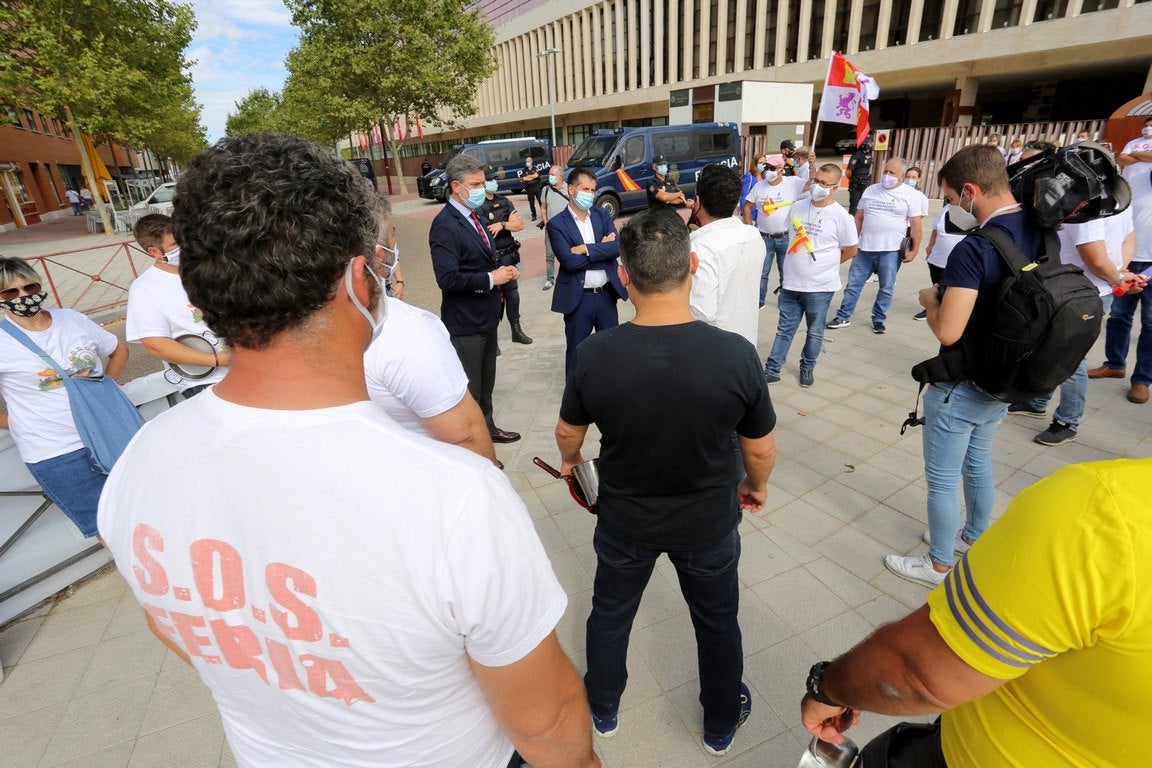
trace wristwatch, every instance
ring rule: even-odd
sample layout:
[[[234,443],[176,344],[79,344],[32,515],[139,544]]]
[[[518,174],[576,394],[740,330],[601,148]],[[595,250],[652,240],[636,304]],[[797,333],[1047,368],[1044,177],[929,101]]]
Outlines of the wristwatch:
[[[808,695],[815,700],[819,702],[831,706],[838,707],[845,706],[837,702],[833,701],[822,692],[821,686],[823,673],[827,667],[831,662],[827,661],[821,661],[812,666],[806,681],[806,690]]]

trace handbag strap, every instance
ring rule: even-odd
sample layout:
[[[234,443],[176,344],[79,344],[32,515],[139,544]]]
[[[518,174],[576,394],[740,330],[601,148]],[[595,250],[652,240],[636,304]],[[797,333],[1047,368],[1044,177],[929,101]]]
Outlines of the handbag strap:
[[[5,331],[24,346],[51,365],[53,369],[66,378],[71,378],[66,369],[62,368],[58,363],[28,337],[25,332],[14,323],[9,320],[5,319],[0,325]]]

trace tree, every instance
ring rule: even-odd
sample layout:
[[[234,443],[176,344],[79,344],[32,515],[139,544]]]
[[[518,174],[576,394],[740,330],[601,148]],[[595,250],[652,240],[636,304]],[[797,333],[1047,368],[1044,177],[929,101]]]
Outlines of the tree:
[[[332,141],[354,130],[364,131],[378,125],[394,159],[403,140],[394,130],[398,118],[412,120],[417,116],[426,123],[443,127],[473,114],[476,89],[496,68],[491,55],[494,35],[470,0],[285,0],[301,33],[300,44],[288,57],[289,76],[283,93],[284,118],[293,119],[296,133],[318,141]],[[408,190],[399,176],[401,193]]]
[[[235,103],[236,112],[228,114],[226,119],[225,134],[229,136],[239,136],[262,131],[277,130],[280,126],[279,122],[282,98],[279,92],[271,92],[265,88],[259,88],[249,92],[243,99]]]
[[[111,136],[126,144],[142,145],[164,133],[172,116],[165,110],[181,104],[186,113],[190,103],[191,87],[184,54],[196,25],[191,7],[166,0],[85,0],[79,3],[62,0],[0,0],[4,18],[0,25],[0,100],[26,104],[44,113],[65,118],[75,136],[82,166],[95,199],[102,199],[81,141],[82,133]],[[97,206],[108,234],[112,227],[103,206]],[[192,121],[198,129],[198,108],[194,108]]]

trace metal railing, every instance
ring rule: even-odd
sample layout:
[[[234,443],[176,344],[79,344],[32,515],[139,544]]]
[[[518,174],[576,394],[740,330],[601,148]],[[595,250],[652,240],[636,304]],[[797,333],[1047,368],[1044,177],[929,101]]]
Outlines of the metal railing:
[[[56,306],[73,309],[87,314],[126,305],[130,284],[153,259],[130,241],[105,245],[51,253],[26,258],[43,275],[52,301]]]

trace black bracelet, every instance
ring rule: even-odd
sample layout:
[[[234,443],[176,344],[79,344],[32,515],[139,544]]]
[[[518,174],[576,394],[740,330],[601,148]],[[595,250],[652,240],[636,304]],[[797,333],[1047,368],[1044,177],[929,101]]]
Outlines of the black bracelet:
[[[837,702],[832,700],[823,693],[821,687],[823,673],[831,662],[827,661],[822,661],[812,666],[806,681],[806,691],[809,696],[820,703],[835,707],[840,707],[845,706]]]

